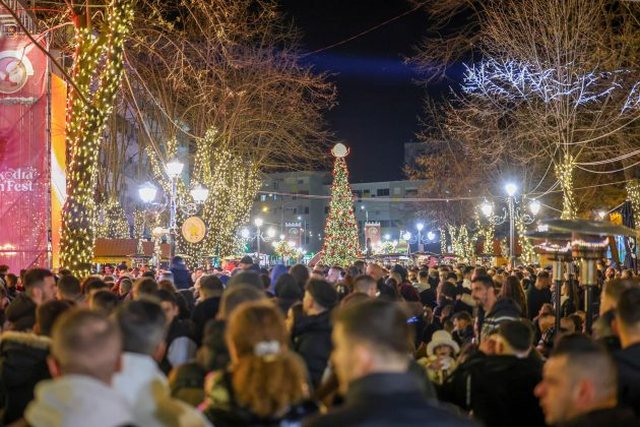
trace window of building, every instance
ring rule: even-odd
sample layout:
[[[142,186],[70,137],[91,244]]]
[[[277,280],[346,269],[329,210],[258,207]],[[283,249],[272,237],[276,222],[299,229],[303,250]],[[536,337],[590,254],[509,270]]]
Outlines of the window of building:
[[[305,180],[303,179],[298,179],[297,182],[298,185],[301,185],[305,183]]]
[[[401,195],[401,188],[399,187],[394,187],[393,190],[393,194],[396,195]]]
[[[388,220],[382,220],[381,222],[380,220],[380,225],[382,228],[386,228],[390,227],[390,221]]]
[[[376,193],[378,197],[390,196],[390,192],[388,188],[385,189],[377,189],[377,193]]]
[[[297,208],[293,208],[292,210],[294,215],[298,214],[297,213]]]
[[[310,210],[309,211],[309,207],[304,207],[304,214],[309,214]]]
[[[365,189],[364,191],[363,189],[363,196],[365,197],[369,197],[370,195],[370,191],[369,189]]]
[[[263,194],[261,195],[260,196],[260,201],[264,202],[265,200],[266,202],[267,196]]]
[[[276,181],[273,182],[273,187],[275,190],[279,189],[279,183]]]
[[[416,197],[418,194],[418,190],[414,188],[410,188],[412,189],[406,189],[405,191],[405,195],[409,197]]]

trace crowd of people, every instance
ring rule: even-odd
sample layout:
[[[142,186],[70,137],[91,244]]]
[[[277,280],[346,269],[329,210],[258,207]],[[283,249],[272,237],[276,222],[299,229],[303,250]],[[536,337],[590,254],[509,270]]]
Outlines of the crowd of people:
[[[386,266],[358,261],[347,268],[299,265],[262,268],[247,256],[221,269],[188,269],[181,257],[175,257],[167,271],[106,265],[95,276],[76,278],[67,270],[32,269],[15,273],[0,265],[0,312],[3,328],[0,338],[0,415],[5,426],[143,426],[274,426],[373,426],[501,426],[624,427],[640,426],[640,285],[633,273],[600,266],[595,307],[585,307],[578,281],[568,275],[561,284],[561,307],[553,307],[551,269],[532,266],[495,268],[465,265],[417,266]],[[586,313],[594,313],[593,333],[585,330]]]

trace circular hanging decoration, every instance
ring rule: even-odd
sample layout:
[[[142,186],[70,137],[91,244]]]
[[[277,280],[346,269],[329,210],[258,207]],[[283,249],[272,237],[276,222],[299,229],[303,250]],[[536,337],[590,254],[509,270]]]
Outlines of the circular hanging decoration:
[[[334,157],[339,158],[343,158],[347,156],[349,154],[350,150],[348,147],[341,143],[337,143],[333,148],[331,152]]]
[[[193,216],[186,219],[183,224],[181,228],[182,235],[185,240],[190,243],[198,243],[203,240],[206,234],[206,226],[202,219],[196,216]]]

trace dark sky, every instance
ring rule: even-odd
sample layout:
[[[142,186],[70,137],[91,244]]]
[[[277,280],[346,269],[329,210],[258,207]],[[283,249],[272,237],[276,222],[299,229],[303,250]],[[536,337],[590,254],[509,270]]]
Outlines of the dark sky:
[[[340,46],[309,56],[305,59],[320,71],[327,71],[335,74],[332,78],[338,88],[338,105],[326,114],[329,128],[352,149],[349,161],[352,182],[379,181],[403,179],[403,143],[415,140],[425,91],[412,81],[419,76],[402,59],[413,54],[413,47],[419,43],[425,31],[426,21],[423,12],[417,11],[372,32]],[[293,19],[303,34],[303,47],[305,51],[313,51],[338,42],[405,12],[413,7],[407,0],[280,0],[286,16]]]

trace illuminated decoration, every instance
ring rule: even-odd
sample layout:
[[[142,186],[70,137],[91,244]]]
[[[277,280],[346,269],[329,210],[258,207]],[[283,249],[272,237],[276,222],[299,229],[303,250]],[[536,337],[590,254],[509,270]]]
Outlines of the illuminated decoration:
[[[630,181],[626,184],[627,198],[630,202],[632,207],[633,213],[634,226],[636,229],[640,229],[640,179],[635,179]]]
[[[324,241],[322,262],[326,265],[333,265],[347,267],[357,260],[359,252],[358,230],[353,207],[353,196],[348,179],[348,170],[345,158],[349,150],[338,150],[334,147],[336,157],[333,172],[333,181],[331,189],[331,197],[328,216],[326,222],[324,232],[325,239]]]
[[[445,228],[440,228],[440,248],[441,254],[444,254],[448,253],[448,239],[447,232]]]
[[[576,216],[576,204],[574,194],[573,172],[574,172],[576,165],[573,156],[567,155],[560,164],[556,165],[555,170],[557,176],[563,193],[563,204],[562,208],[561,219],[574,219]]]
[[[196,216],[192,216],[184,221],[181,228],[182,236],[187,242],[192,243],[197,243],[201,242],[204,238],[206,234],[206,226],[204,222],[200,218]]]
[[[475,254],[474,239],[470,234],[466,225],[463,225],[458,228],[452,224],[448,225],[448,229],[451,240],[451,245],[453,253],[464,260],[470,261]]]
[[[383,241],[385,242],[378,242],[378,244],[374,245],[373,248],[373,253],[379,255],[388,254],[392,254],[396,252],[396,250],[397,242],[392,241],[388,240]]]
[[[133,214],[134,220],[134,224],[133,231],[134,235],[133,237],[137,239],[141,239],[143,237],[145,229],[145,216],[143,211],[139,209],[135,209]]]
[[[61,242],[61,265],[69,269],[78,277],[84,277],[90,275],[95,235],[95,218],[96,208],[94,199],[97,180],[98,159],[100,144],[107,120],[110,117],[122,75],[124,42],[131,28],[134,15],[133,10],[133,2],[115,0],[102,10],[104,18],[99,27],[92,27],[90,16],[73,16],[75,30],[72,78],[75,85],[70,88],[67,109],[66,136],[69,162],[67,170],[67,197],[63,210]]]
[[[611,72],[600,72],[596,71],[586,72],[580,76],[575,75],[575,64],[569,64],[556,68],[540,69],[532,65],[513,60],[500,60],[492,58],[470,66],[466,66],[463,89],[469,93],[479,93],[508,98],[515,101],[520,100],[526,100],[533,95],[546,103],[561,101],[569,101],[572,108],[596,102],[624,89],[620,83],[616,83],[616,77],[631,74],[626,70],[618,70]],[[638,91],[640,83],[635,83],[625,95],[627,100],[622,107],[623,111],[636,107],[640,102]],[[566,75],[572,75],[570,79],[566,79]]]
[[[493,248],[493,244],[495,237],[495,223],[492,221],[482,221],[479,213],[476,209],[475,213],[474,218],[478,236],[481,237],[484,242],[484,246],[483,251],[486,254],[492,254],[494,249]],[[483,215],[490,216],[493,212],[493,205],[487,204],[481,205],[481,210]],[[491,209],[490,212],[486,209],[483,208],[490,205]],[[487,215],[487,211],[489,214]]]
[[[526,264],[530,264],[534,263],[536,259],[536,255],[534,246],[531,240],[525,236],[527,223],[526,223],[524,215],[516,215],[515,222],[516,230],[521,250],[520,259]]]
[[[283,258],[291,258],[297,256],[298,252],[295,247],[291,242],[284,240],[273,242],[274,251],[279,257]]]
[[[100,207],[101,220],[98,223],[96,227],[96,238],[119,239],[126,239],[130,238],[130,227],[125,212],[120,203],[116,198],[113,198],[103,206]]]
[[[239,226],[248,222],[251,206],[260,187],[259,171],[254,163],[238,156],[227,148],[223,147],[215,129],[209,129],[202,138],[196,140],[196,151],[193,176],[198,182],[190,192],[181,180],[177,180],[177,193],[178,205],[193,202],[206,192],[208,196],[202,205],[200,216],[207,228],[204,239],[195,243],[188,242],[179,233],[176,237],[176,252],[186,255],[187,263],[191,266],[205,264],[211,256],[223,257],[237,254],[244,245],[238,235]],[[171,189],[171,181],[167,179],[157,154],[149,149],[147,151],[155,178],[167,194]],[[177,141],[171,138],[166,145],[166,158],[174,158],[177,151]],[[177,222],[180,228],[187,217],[178,209]]]

